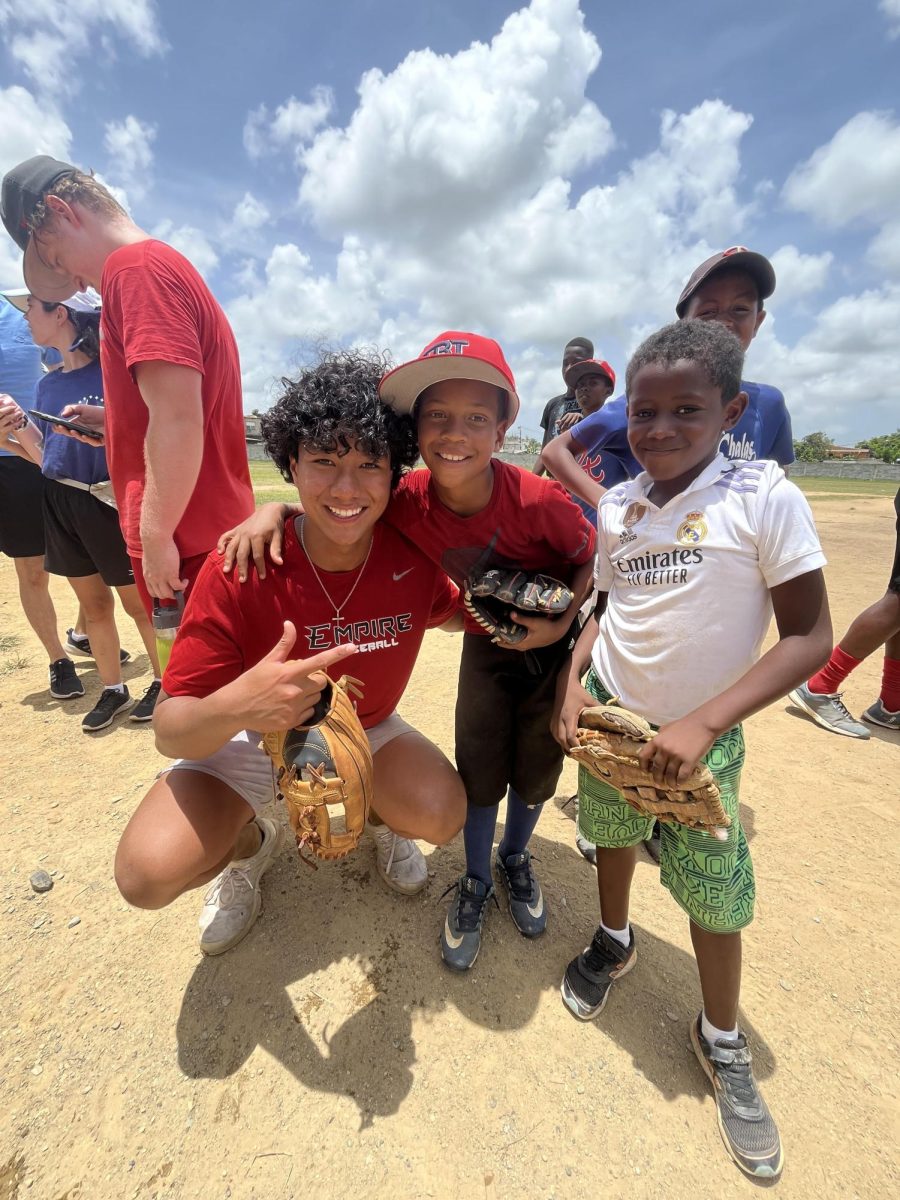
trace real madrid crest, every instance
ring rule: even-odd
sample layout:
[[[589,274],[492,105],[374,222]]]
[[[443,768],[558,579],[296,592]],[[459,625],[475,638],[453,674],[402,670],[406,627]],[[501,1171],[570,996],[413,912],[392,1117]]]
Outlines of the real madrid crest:
[[[695,546],[704,540],[708,532],[708,527],[705,521],[703,512],[690,512],[678,528],[676,535],[676,539],[680,544],[688,546]]]

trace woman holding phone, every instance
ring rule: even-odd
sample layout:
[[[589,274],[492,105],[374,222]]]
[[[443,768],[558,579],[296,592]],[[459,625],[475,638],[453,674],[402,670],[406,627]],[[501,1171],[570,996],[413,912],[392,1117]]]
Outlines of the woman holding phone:
[[[103,447],[70,437],[47,420],[30,420],[10,397],[0,398],[0,440],[4,447],[39,464],[45,477],[44,516],[46,535],[45,567],[49,573],[67,577],[80,602],[93,655],[104,688],[95,706],[83,719],[82,729],[90,734],[108,727],[118,714],[130,709],[131,720],[150,721],[159,690],[159,667],[153,630],[140,599],[120,528]],[[62,367],[40,379],[35,389],[34,410],[57,416],[70,404],[103,405],[103,387],[99,356],[100,298],[93,292],[75,294],[63,303],[45,303],[30,295],[8,297],[23,311],[37,346],[57,348],[63,358]],[[120,649],[112,587],[118,592],[122,605],[135,622],[153,667],[154,680],[136,706],[121,676]]]

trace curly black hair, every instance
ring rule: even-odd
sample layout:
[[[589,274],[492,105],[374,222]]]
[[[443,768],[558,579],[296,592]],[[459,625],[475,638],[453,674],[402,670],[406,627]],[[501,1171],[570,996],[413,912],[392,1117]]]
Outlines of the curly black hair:
[[[670,368],[680,361],[696,362],[707,374],[712,384],[721,390],[722,401],[725,405],[740,392],[744,355],[738,338],[719,322],[691,319],[674,322],[653,333],[641,343],[630,359],[626,371],[626,394],[631,391],[634,379],[639,370],[651,364],[661,364]]]
[[[387,456],[392,469],[392,488],[396,486],[403,472],[417,462],[418,450],[414,421],[409,414],[399,414],[381,402],[378,396],[378,384],[390,364],[386,355],[374,351],[349,350],[324,352],[315,364],[301,371],[297,379],[282,378],[282,392],[276,402],[261,418],[261,428],[266,450],[285,479],[291,482],[291,459],[296,460],[301,447],[345,454],[353,445],[376,458]]]

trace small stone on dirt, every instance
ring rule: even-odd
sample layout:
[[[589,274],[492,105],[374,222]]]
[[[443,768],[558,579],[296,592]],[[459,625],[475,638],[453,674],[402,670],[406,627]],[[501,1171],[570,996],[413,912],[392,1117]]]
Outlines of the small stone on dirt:
[[[68,923],[68,928],[73,928],[81,923],[81,918],[76,916],[70,919]]]
[[[786,980],[782,979],[779,982],[783,990],[788,991],[792,991],[793,985]]]
[[[49,874],[43,869],[37,869],[30,877],[30,883],[34,892],[39,893],[45,893],[50,891],[53,886],[53,881]]]

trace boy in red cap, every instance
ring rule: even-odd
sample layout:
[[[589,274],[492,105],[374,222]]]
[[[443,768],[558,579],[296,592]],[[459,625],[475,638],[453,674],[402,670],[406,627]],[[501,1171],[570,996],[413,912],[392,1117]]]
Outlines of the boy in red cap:
[[[550,730],[557,674],[570,646],[576,613],[591,590],[595,532],[559,485],[493,457],[520,408],[513,377],[497,342],[473,333],[450,331],[438,335],[417,358],[384,375],[379,390],[382,400],[398,412],[415,412],[420,453],[427,467],[403,477],[384,516],[461,585],[475,567],[512,566],[528,572],[542,571],[568,584],[575,596],[567,612],[556,618],[517,615],[529,634],[515,646],[499,645],[467,615],[455,717],[456,763],[468,795],[465,829],[466,871],[454,886],[458,894],[446,916],[441,943],[443,960],[454,970],[470,969],[478,955],[485,912],[494,892],[491,856],[500,800],[507,795],[506,822],[493,867],[508,893],[510,917],[524,937],[538,937],[546,926],[546,907],[527,846],[545,801],[554,794],[564,757]],[[262,543],[272,538],[271,559],[280,561],[282,519],[297,509],[275,505],[258,509],[255,518],[223,536],[219,548],[232,539],[225,561],[226,571],[236,555],[243,574],[251,543],[257,570],[264,569]]]

